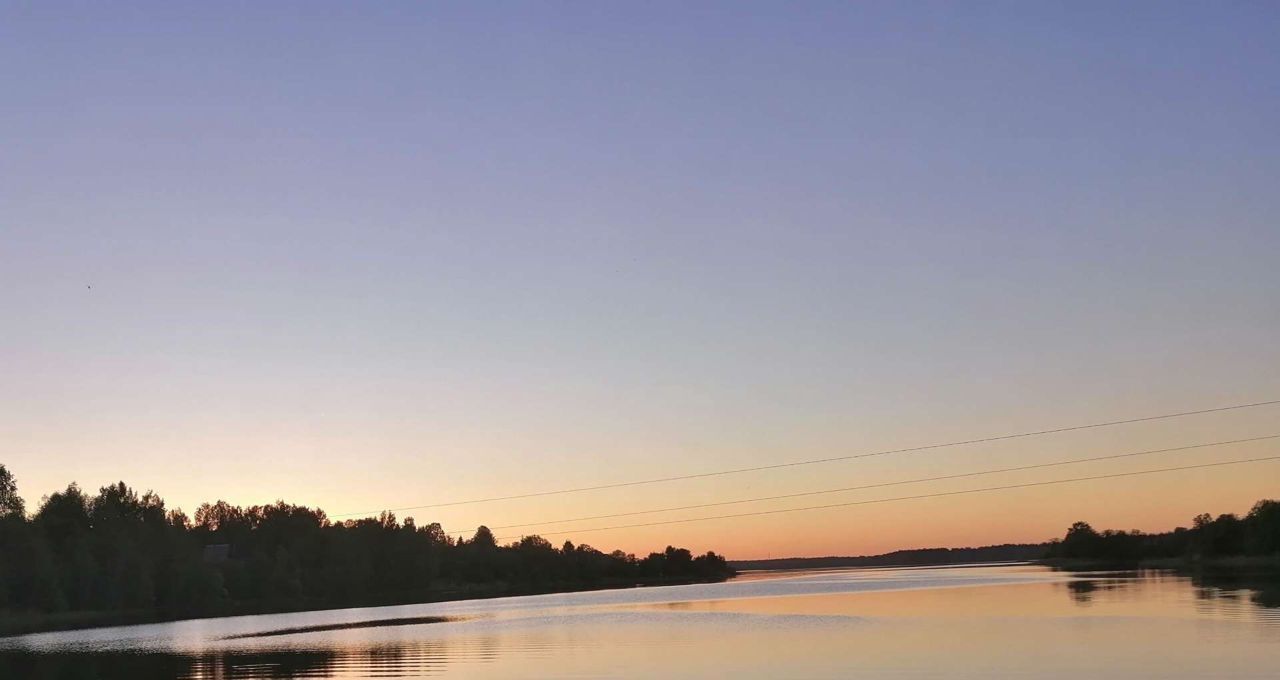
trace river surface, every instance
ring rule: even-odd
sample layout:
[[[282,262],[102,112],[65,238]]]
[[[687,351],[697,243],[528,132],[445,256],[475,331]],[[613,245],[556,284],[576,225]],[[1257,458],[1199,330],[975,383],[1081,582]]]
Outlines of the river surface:
[[[1031,565],[991,565],[959,568],[866,569],[746,574],[727,583],[615,590],[417,605],[198,620],[0,638],[0,676],[7,678],[364,678],[368,677],[563,678],[741,677],[746,678],[1276,678],[1280,672],[1280,595],[1273,580],[1192,577],[1166,572],[1058,572]]]

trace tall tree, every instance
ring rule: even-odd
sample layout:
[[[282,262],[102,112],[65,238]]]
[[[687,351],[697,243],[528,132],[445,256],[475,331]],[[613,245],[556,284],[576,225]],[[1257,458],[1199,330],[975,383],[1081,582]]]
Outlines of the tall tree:
[[[18,495],[16,480],[3,464],[0,464],[0,517],[15,516],[25,516],[25,509],[23,499]]]

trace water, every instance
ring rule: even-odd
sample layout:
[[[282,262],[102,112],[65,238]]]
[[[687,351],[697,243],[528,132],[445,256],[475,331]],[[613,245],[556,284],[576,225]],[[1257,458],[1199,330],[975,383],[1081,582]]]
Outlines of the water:
[[[1275,581],[1242,578],[1206,580],[1164,572],[1100,572],[1069,574],[1029,565],[824,571],[748,574],[727,583],[506,598],[476,601],[201,620],[0,638],[0,678],[277,678],[456,677],[479,678],[741,677],[866,678],[1000,677],[1063,678],[1275,678],[1280,660],[1280,598]]]

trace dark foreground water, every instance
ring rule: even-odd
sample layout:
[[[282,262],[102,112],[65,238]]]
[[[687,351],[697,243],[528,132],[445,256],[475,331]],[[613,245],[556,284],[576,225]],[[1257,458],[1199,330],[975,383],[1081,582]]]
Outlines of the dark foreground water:
[[[932,677],[1085,678],[1280,678],[1280,595],[1273,580],[1240,577],[1194,578],[1163,572],[1096,572],[1069,574],[1034,566],[973,567],[749,574],[727,583],[204,620],[0,638],[0,678],[337,678],[453,676],[470,678],[733,677],[764,678]]]

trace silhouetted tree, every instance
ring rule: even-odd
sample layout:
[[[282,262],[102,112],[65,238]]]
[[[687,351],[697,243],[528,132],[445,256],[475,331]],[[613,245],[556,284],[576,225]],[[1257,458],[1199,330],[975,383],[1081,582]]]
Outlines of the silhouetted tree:
[[[1280,502],[1261,499],[1244,519],[1232,514],[1221,514],[1215,518],[1207,513],[1194,516],[1191,528],[1179,527],[1170,532],[1155,534],[1109,530],[1098,533],[1086,522],[1077,522],[1070,527],[1063,539],[1052,544],[1048,552],[1048,557],[1098,559],[1122,562],[1130,562],[1145,558],[1185,557],[1191,559],[1202,559],[1246,554],[1263,555],[1280,553]]]
[[[481,548],[492,548],[496,547],[496,541],[494,536],[491,531],[487,526],[481,525],[477,529],[473,537],[470,542],[471,545]]]
[[[6,469],[4,465],[0,464],[0,518],[11,516],[25,516],[25,506],[22,498],[18,495],[16,480],[12,474]]]
[[[1255,504],[1246,517],[1246,541],[1250,554],[1268,555],[1280,553],[1280,501],[1270,500],[1260,500]]]
[[[1101,536],[1086,522],[1081,521],[1073,524],[1068,530],[1061,544],[1061,556],[1068,558],[1099,556],[1101,544]]]

